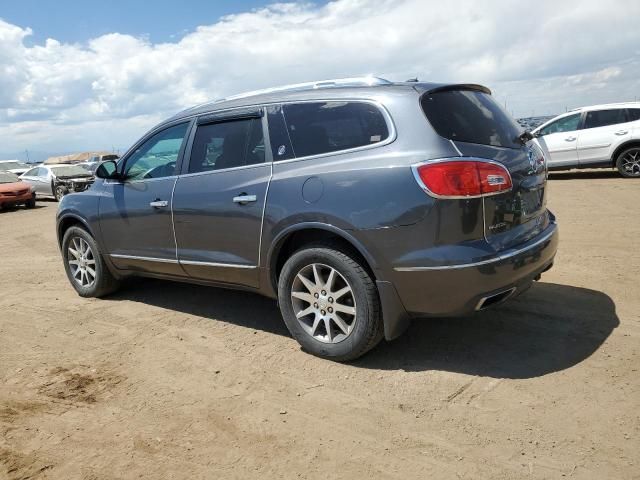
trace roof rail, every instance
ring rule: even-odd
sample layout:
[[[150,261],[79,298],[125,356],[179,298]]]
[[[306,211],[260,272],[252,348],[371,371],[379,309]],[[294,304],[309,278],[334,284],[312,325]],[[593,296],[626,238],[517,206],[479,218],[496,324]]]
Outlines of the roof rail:
[[[299,91],[324,88],[346,87],[359,86],[368,86],[391,85],[391,81],[378,77],[368,76],[366,77],[357,77],[334,79],[319,81],[294,84],[252,91],[226,97],[215,101],[214,103],[264,94],[289,91]]]

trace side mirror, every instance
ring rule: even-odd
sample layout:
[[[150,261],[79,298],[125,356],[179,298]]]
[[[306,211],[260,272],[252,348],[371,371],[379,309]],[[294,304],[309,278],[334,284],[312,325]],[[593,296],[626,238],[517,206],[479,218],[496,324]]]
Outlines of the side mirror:
[[[111,179],[118,178],[117,167],[117,163],[113,160],[107,160],[100,164],[96,169],[95,176],[102,179]]]

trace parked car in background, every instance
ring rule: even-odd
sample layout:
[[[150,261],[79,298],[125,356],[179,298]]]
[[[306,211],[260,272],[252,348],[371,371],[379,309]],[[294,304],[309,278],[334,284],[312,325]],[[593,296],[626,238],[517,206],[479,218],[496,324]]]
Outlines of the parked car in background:
[[[36,202],[34,190],[30,185],[23,181],[16,174],[6,171],[0,171],[0,209],[17,205],[23,205],[29,208],[35,207]]]
[[[420,83],[394,83],[381,79],[364,78],[319,82],[246,94],[192,108],[158,125],[133,146],[118,162],[106,161],[97,170],[98,183],[89,191],[64,197],[57,214],[57,233],[67,277],[80,296],[99,297],[114,291],[125,276],[137,275],[245,289],[277,299],[287,328],[306,351],[327,358],[343,361],[356,358],[375,346],[383,336],[391,340],[403,332],[411,317],[463,315],[496,305],[527,289],[554,261],[558,240],[555,218],[546,208],[546,165],[542,152],[482,86]]]
[[[21,175],[33,166],[16,160],[4,160],[0,162],[0,171],[8,171],[17,175]]]
[[[548,169],[561,169],[614,167],[623,177],[640,177],[640,102],[626,103],[601,105],[579,108],[558,116],[535,129],[532,133],[543,149],[548,152]]]
[[[95,178],[93,174],[85,169],[78,165],[45,165],[43,164],[24,173],[21,177],[23,180],[33,186],[37,196],[53,196],[56,200],[60,201],[63,196],[71,192],[80,192],[85,190],[93,184]]]

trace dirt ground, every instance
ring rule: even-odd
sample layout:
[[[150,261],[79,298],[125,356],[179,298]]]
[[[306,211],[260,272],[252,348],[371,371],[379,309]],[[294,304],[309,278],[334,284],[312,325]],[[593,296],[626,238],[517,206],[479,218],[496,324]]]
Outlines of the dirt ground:
[[[383,344],[352,365],[335,364],[304,354],[286,331],[274,302],[251,294],[151,280],[138,280],[107,300],[79,298],[66,280],[54,235],[56,203],[42,200],[36,210],[15,209],[0,214],[0,479],[104,479],[333,478],[536,479],[565,478],[622,479],[640,478],[640,249],[640,183],[609,172],[555,174],[550,183],[550,207],[557,215],[561,231],[561,244],[555,267],[525,294],[510,303],[469,318],[415,321],[401,339]]]

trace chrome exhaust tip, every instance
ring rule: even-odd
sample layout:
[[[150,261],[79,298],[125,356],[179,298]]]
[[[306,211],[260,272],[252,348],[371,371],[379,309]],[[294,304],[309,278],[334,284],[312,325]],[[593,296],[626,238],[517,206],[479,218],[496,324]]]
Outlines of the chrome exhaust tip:
[[[513,295],[516,290],[516,287],[512,287],[512,288],[502,291],[496,294],[491,295],[481,298],[476,307],[475,310],[478,311],[488,308],[492,306],[503,302]]]

